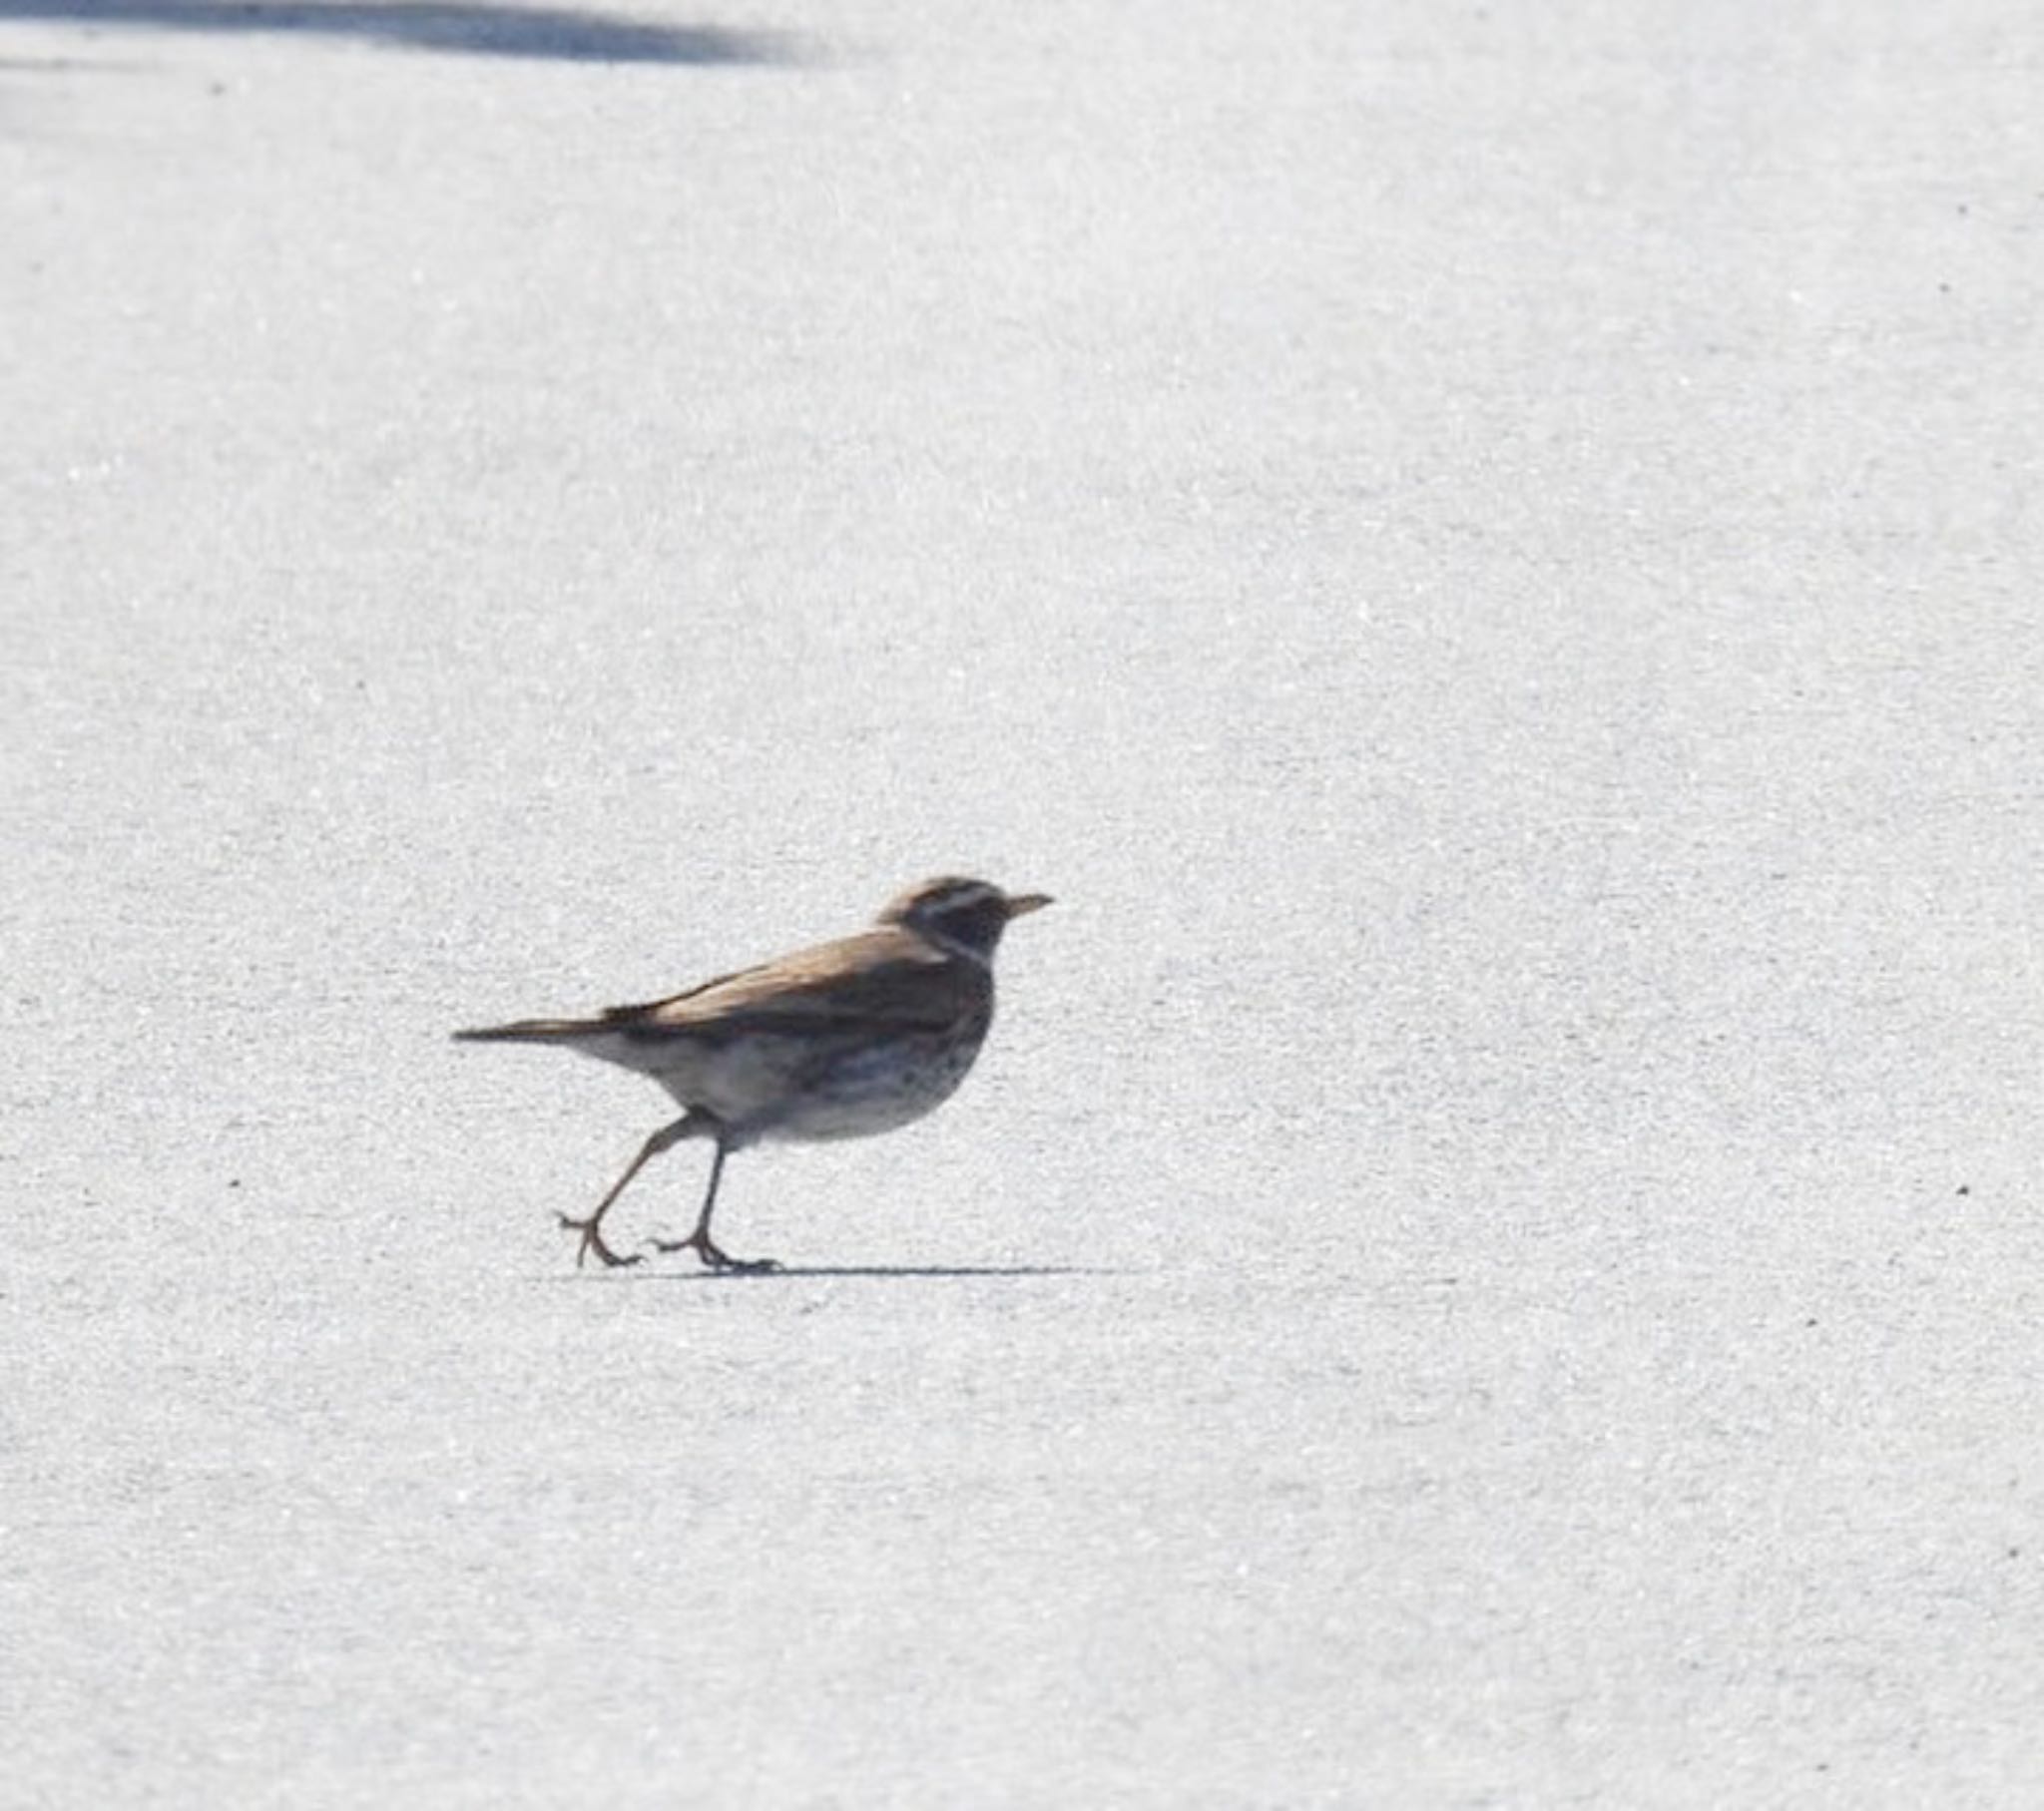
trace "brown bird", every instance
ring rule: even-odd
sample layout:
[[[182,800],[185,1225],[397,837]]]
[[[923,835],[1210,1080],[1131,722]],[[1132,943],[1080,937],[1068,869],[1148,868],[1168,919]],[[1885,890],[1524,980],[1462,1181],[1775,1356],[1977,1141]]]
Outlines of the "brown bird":
[[[764,1139],[822,1140],[873,1135],[918,1120],[948,1099],[967,1075],[988,1032],[995,1002],[991,962],[1007,923],[1052,902],[1043,894],[1011,895],[985,881],[945,876],[923,882],[890,901],[869,930],[719,978],[655,1003],[612,1008],[588,1020],[533,1020],[453,1034],[458,1041],[556,1044],[644,1074],[663,1086],[686,1112],[654,1134],[588,1217],[560,1216],[563,1227],[579,1232],[578,1268],[590,1251],[611,1267],[641,1261],[613,1250],[600,1235],[603,1217],[643,1165],[678,1142],[697,1135],[714,1140],[715,1153],[696,1227],[684,1240],[652,1242],[662,1251],[695,1250],[712,1269],[773,1269],[772,1260],[734,1260],[712,1239],[711,1222],[724,1162],[731,1152]]]

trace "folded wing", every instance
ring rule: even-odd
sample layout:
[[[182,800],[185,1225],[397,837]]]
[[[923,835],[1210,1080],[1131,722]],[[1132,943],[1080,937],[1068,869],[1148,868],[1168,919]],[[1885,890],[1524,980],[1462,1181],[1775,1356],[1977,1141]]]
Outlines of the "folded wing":
[[[842,1026],[877,1033],[945,1030],[991,985],[984,969],[952,960],[917,937],[890,928],[873,931],[725,976],[657,1002],[609,1009],[599,1024],[635,1042],[653,1043],[672,1038],[712,1042],[751,1033],[811,1034]]]

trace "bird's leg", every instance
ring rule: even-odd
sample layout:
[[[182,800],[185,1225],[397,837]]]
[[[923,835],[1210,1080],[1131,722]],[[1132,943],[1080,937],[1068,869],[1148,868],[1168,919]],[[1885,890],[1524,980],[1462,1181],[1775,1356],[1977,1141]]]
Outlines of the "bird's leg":
[[[589,1217],[577,1219],[564,1214],[558,1216],[562,1227],[582,1233],[577,1253],[577,1268],[581,1267],[587,1255],[593,1251],[606,1267],[625,1267],[641,1262],[640,1256],[616,1253],[601,1237],[600,1224],[609,1209],[646,1162],[670,1148],[673,1144],[703,1129],[700,1117],[692,1112],[654,1133]]]
[[[728,1152],[726,1139],[720,1131],[706,1193],[696,1226],[690,1235],[678,1241],[653,1240],[654,1247],[664,1253],[694,1249],[708,1267],[719,1271],[760,1272],[775,1270],[779,1266],[771,1259],[746,1260],[735,1259],[721,1249],[711,1236],[711,1223],[722,1171]]]

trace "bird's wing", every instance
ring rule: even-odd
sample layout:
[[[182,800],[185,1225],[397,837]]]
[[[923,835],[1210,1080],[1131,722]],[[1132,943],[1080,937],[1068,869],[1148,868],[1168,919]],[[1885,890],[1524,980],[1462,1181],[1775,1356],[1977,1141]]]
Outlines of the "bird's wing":
[[[946,955],[910,933],[890,928],[867,932],[718,978],[661,1001],[608,1010],[603,1027],[649,1042],[667,1036],[716,1039],[745,1033],[782,1031],[798,1035],[838,1028],[909,1031],[942,1029],[954,1024],[969,995],[985,986],[985,973]]]

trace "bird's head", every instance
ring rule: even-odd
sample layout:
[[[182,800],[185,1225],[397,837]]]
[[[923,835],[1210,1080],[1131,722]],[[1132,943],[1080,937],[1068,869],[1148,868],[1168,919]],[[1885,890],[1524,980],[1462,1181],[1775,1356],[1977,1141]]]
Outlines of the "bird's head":
[[[895,897],[882,909],[878,922],[910,928],[931,940],[982,962],[990,960],[1009,921],[1053,903],[1048,895],[1037,893],[1009,894],[991,883],[969,878],[947,876],[924,881]]]

